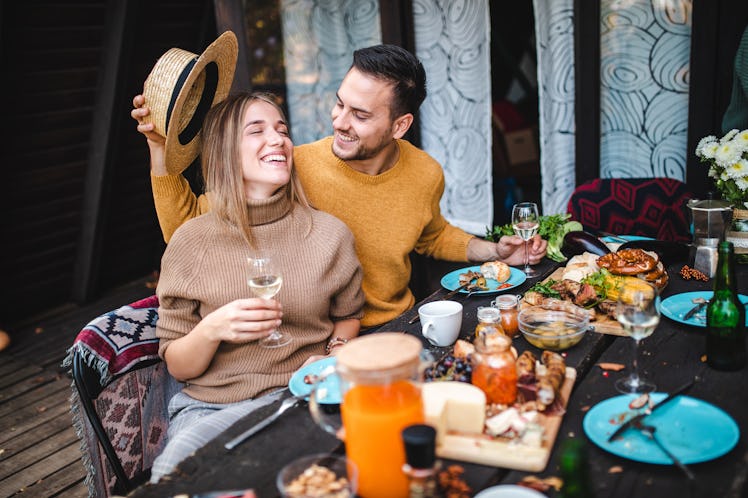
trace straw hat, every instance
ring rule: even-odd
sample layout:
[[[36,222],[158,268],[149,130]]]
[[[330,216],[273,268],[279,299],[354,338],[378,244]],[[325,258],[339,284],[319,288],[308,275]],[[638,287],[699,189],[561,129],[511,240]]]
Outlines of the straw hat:
[[[145,103],[150,109],[150,114],[142,121],[145,123],[154,122],[155,131],[166,138],[165,149],[165,163],[169,174],[179,174],[187,168],[199,153],[200,143],[200,132],[205,114],[214,105],[220,102],[228,95],[233,79],[238,53],[238,43],[235,34],[227,30],[200,55],[177,48],[172,48],[159,58],[144,84]]]

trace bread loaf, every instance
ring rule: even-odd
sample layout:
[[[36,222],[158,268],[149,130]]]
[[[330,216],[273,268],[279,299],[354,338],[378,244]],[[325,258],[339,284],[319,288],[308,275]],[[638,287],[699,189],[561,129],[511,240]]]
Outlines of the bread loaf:
[[[500,283],[506,282],[511,276],[511,270],[509,266],[502,262],[496,261],[490,261],[484,263],[480,266],[480,270],[483,276],[486,278],[494,279]]]

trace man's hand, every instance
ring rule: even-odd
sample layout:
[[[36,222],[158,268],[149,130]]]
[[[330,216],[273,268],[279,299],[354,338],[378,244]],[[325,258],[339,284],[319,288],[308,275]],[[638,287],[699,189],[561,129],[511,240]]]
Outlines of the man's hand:
[[[496,246],[496,251],[499,259],[510,266],[517,266],[524,265],[525,261],[525,241],[515,234],[511,236],[502,236]],[[539,263],[546,254],[547,241],[536,235],[528,241],[527,248],[529,255],[529,263],[532,265]]]
[[[150,114],[150,110],[145,104],[145,99],[143,95],[136,95],[133,99],[133,109],[131,112],[131,117],[138,122],[137,131],[141,133],[146,137],[151,157],[151,171],[154,176],[164,176],[168,174],[165,163],[165,138],[155,131],[155,127],[153,123],[144,123],[143,119]]]

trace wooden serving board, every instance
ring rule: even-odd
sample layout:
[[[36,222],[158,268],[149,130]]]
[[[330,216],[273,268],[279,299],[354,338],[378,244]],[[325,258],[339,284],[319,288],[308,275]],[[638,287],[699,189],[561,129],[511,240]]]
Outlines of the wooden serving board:
[[[518,441],[499,437],[495,438],[488,435],[482,435],[459,433],[451,431],[444,436],[436,450],[437,455],[442,458],[446,458],[480,464],[524,471],[541,472],[545,469],[558,433],[563,416],[563,414],[548,416],[540,413],[540,423],[545,429],[541,447],[534,447],[523,444]],[[567,366],[565,380],[559,392],[565,409],[576,378],[576,369]]]
[[[606,315],[599,313],[597,313],[595,320],[590,322],[591,330],[600,333],[621,336],[627,337],[620,324],[615,320]],[[543,281],[546,282],[551,279],[558,281],[562,280],[563,275],[565,268],[561,267],[555,270],[549,277]]]

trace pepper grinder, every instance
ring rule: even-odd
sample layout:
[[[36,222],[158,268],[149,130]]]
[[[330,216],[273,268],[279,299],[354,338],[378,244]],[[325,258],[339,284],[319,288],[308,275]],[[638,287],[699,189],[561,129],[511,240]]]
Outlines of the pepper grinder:
[[[440,466],[440,462],[436,460],[435,450],[436,446],[436,431],[433,426],[422,424],[414,424],[403,429],[402,434],[406,456],[406,462],[403,466],[403,472],[409,477],[409,498],[437,498],[439,494],[438,489],[437,476]]]

